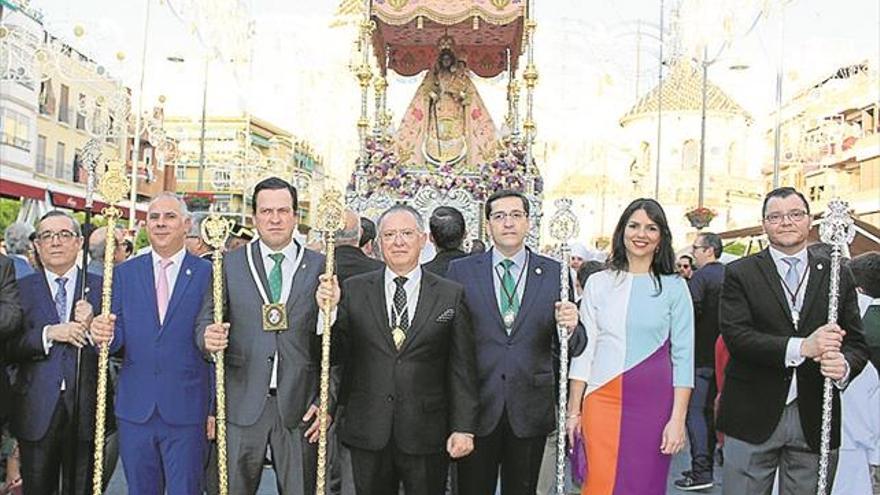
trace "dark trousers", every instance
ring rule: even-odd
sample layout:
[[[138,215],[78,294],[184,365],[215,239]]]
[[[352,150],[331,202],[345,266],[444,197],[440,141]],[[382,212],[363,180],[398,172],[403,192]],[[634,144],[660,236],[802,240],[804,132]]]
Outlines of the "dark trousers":
[[[65,406],[62,394],[57,403],[47,432],[42,439],[34,442],[19,440],[23,492],[28,494],[51,495],[57,493],[60,478],[62,481],[62,493],[66,495],[91,493],[93,451],[91,438],[75,440],[77,446],[75,455],[70,447],[74,441],[71,415]],[[75,489],[71,486],[69,473],[71,469],[75,470]]]
[[[444,495],[449,461],[446,452],[424,455],[413,455],[402,452],[395,448],[393,437],[384,449],[377,451],[366,450],[350,447],[352,469],[356,493],[358,495],[393,495],[399,493],[399,486],[402,481],[405,495]]]
[[[535,495],[547,435],[529,438],[519,438],[512,432],[505,411],[493,432],[484,437],[476,437],[474,441],[474,451],[458,462],[458,486],[460,495],[494,495],[500,467],[501,475],[501,495]]]
[[[697,367],[695,371],[695,385],[689,403],[686,424],[692,461],[692,477],[698,481],[713,481],[714,454],[716,439],[714,423],[714,402],[716,391],[714,369],[707,367]]]

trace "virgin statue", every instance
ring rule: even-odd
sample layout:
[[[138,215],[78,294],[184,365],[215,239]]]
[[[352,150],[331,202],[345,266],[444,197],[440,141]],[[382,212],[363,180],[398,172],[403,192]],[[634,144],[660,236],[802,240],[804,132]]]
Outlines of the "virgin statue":
[[[470,76],[465,62],[456,56],[450,37],[444,36],[440,41],[438,57],[434,67],[426,74],[404,116],[395,139],[396,150],[403,163],[426,166],[430,168],[461,164],[465,169],[471,169],[493,158],[496,141],[496,130],[489,114]]]

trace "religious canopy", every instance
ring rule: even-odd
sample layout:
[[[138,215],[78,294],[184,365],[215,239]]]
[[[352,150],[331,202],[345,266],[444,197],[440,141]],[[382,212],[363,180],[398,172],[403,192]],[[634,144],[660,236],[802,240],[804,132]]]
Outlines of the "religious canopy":
[[[435,64],[439,51],[438,44],[441,38],[448,35],[455,43],[454,50],[457,57],[465,61],[469,69],[481,77],[493,77],[509,69],[515,70],[521,49],[526,5],[524,0],[373,0],[371,16],[376,24],[373,41],[381,71],[384,75],[389,68],[402,76],[412,76],[429,69]]]

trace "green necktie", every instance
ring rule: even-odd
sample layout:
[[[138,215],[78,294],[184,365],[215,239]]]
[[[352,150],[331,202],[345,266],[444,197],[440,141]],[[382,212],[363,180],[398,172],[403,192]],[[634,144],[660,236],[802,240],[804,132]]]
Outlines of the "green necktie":
[[[282,263],[285,257],[283,253],[274,253],[269,256],[275,263],[269,275],[270,298],[272,303],[277,303],[281,297],[282,287]]]
[[[515,316],[519,309],[519,298],[517,292],[516,282],[511,271],[514,263],[511,259],[505,259],[499,263],[504,270],[502,280],[501,315],[512,312]]]

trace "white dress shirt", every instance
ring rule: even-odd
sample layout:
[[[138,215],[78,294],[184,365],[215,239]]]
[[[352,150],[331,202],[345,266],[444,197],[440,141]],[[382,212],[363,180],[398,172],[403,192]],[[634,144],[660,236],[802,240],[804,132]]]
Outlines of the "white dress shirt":
[[[422,276],[422,270],[420,266],[416,266],[416,268],[404,275],[407,279],[404,285],[404,290],[406,294],[406,310],[408,321],[406,322],[410,325],[417,308]],[[399,276],[386,266],[384,273],[384,280],[386,307],[389,324],[392,328],[397,325],[396,317],[397,315],[394,309],[394,295],[396,291],[397,285],[393,280]]]
[[[49,287],[52,300],[52,306],[54,311],[54,300],[57,295],[59,287],[56,280],[62,277],[66,277],[65,287],[67,296],[66,299],[66,306],[63,315],[59,315],[61,324],[68,322],[74,303],[76,296],[76,284],[77,266],[74,264],[64,275],[58,275],[48,270],[43,271]],[[44,352],[48,356],[54,343],[48,337],[48,331],[49,325],[45,325],[42,331],[42,340]],[[62,379],[60,390],[66,390],[66,382]]]
[[[293,279],[298,266],[296,263],[299,249],[297,243],[292,240],[284,248],[279,251],[275,251],[270,248],[261,240],[258,240],[259,246],[266,277],[268,281],[271,272],[275,265],[275,261],[270,256],[276,253],[280,253],[284,254],[284,258],[281,263],[282,277],[282,291],[277,303],[286,304],[291,291]],[[277,388],[277,380],[279,356],[277,350],[276,351],[273,359],[273,363],[269,386],[272,388]],[[272,297],[268,292],[269,287],[266,287],[267,291],[267,296]],[[245,247],[250,250],[250,245]]]

